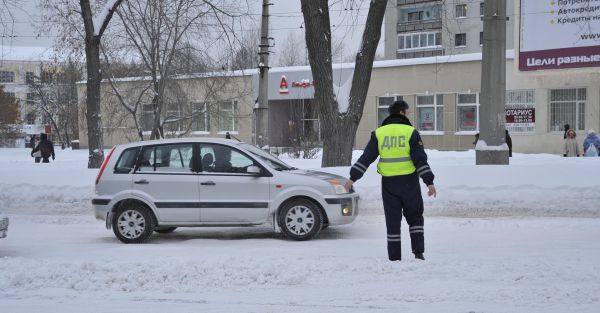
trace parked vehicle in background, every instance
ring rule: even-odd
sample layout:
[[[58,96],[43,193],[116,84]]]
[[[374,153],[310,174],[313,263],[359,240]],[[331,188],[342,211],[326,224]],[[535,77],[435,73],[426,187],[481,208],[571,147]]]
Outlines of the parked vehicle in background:
[[[316,236],[324,227],[352,223],[358,212],[358,194],[343,188],[347,178],[326,173],[293,168],[270,154],[249,144],[226,139],[186,138],[138,142],[115,146],[109,153],[97,176],[93,204],[96,217],[106,221],[106,228],[111,228],[118,239],[125,243],[140,243],[146,241],[153,232],[170,233],[178,227],[243,226],[271,225],[276,232],[282,231],[286,236],[294,240],[307,240]]]
[[[4,213],[0,212],[0,238],[5,238],[7,235],[9,223],[9,218]]]

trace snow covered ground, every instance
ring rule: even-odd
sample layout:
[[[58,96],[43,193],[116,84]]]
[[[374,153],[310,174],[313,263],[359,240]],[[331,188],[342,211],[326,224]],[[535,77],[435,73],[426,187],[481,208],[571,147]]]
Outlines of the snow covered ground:
[[[27,149],[0,149],[0,209],[12,218],[8,237],[0,240],[0,312],[297,312],[600,312],[600,298],[600,159],[569,159],[547,155],[516,155],[509,166],[474,166],[474,152],[429,152],[439,194],[436,199],[426,199],[426,262],[418,262],[410,257],[409,240],[403,242],[405,261],[392,263],[386,260],[385,226],[382,214],[378,177],[373,164],[364,179],[355,185],[362,198],[362,213],[353,224],[324,230],[318,239],[308,242],[292,242],[283,239],[268,228],[236,228],[180,229],[172,234],[154,236],[147,245],[123,245],[92,216],[90,203],[96,171],[86,169],[86,151],[57,151],[57,160],[50,164],[34,164]],[[319,160],[285,160],[292,165],[303,168],[319,168]],[[346,167],[325,170],[345,175],[349,172]],[[402,238],[409,238],[404,226]]]

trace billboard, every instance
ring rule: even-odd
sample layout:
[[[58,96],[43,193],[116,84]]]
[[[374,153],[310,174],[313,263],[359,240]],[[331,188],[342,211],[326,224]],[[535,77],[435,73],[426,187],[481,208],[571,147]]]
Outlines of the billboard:
[[[535,127],[535,108],[525,108],[521,109],[505,109],[506,121],[506,126],[512,128],[521,127],[525,128],[530,127]]]
[[[524,71],[589,67],[600,66],[600,0],[521,0],[519,70]]]

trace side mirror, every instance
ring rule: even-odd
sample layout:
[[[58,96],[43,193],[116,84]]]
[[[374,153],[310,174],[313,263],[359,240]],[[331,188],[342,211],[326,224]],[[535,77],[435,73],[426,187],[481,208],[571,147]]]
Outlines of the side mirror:
[[[261,174],[261,169],[259,167],[252,165],[253,166],[249,166],[246,171],[248,174],[252,174],[257,175]]]

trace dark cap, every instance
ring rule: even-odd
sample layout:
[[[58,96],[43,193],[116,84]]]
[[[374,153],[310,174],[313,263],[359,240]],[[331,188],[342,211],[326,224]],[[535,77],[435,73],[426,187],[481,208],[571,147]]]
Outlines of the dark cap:
[[[409,109],[409,105],[403,100],[398,100],[389,106],[388,111],[390,115],[399,114],[403,111],[407,111]]]

